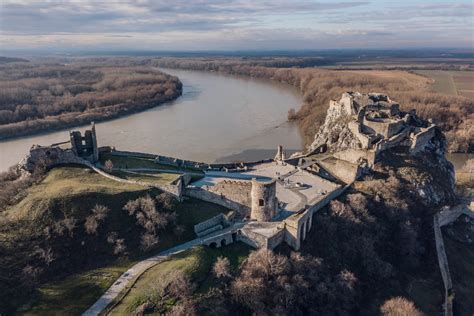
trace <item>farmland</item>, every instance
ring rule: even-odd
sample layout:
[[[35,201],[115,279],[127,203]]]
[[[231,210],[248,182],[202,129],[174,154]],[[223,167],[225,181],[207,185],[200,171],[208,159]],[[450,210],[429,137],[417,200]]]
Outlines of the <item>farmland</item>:
[[[474,72],[470,71],[459,71],[437,70],[418,70],[414,72],[419,74],[430,78],[434,81],[431,87],[433,91],[450,95],[458,95],[463,96],[469,98],[474,98]]]

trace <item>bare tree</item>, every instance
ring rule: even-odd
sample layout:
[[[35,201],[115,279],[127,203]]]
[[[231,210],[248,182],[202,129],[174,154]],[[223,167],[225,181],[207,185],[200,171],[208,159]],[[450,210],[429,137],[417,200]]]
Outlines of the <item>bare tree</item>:
[[[218,278],[227,278],[231,276],[230,271],[230,263],[228,259],[228,258],[220,256],[221,257],[218,257],[215,263],[214,262],[213,271],[214,275]]]
[[[145,251],[149,250],[155,246],[158,242],[158,236],[148,232],[146,232],[141,236],[141,240],[140,245],[141,245],[141,249]]]
[[[113,162],[110,159],[105,161],[104,166],[105,171],[109,173],[113,171],[114,166]]]
[[[424,314],[415,307],[414,303],[410,301],[403,297],[396,297],[388,300],[384,302],[384,304],[380,307],[380,311],[383,316],[421,316]]]
[[[106,206],[97,204],[93,207],[92,212],[92,214],[87,217],[86,218],[85,227],[87,235],[88,234],[96,234],[100,223],[101,222],[107,217],[108,213],[110,210]]]

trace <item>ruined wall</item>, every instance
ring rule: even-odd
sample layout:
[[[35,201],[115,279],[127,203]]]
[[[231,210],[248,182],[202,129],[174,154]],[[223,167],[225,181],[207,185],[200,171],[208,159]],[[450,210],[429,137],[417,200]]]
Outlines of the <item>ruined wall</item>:
[[[225,215],[221,213],[207,220],[197,224],[194,227],[194,231],[197,235],[198,234],[213,227],[217,225],[222,225],[223,227],[225,220]]]
[[[275,180],[268,182],[263,182],[253,179],[251,183],[251,219],[259,221],[266,222],[271,221],[277,212],[276,187],[276,182]]]
[[[333,156],[338,159],[344,160],[352,163],[357,164],[359,163],[360,159],[365,159],[368,163],[369,166],[373,166],[375,162],[375,156],[376,158],[375,152],[370,150],[354,149],[348,149],[340,151],[334,153]]]
[[[322,167],[327,170],[328,173],[347,184],[355,181],[361,174],[361,170],[358,164],[351,163],[347,161],[338,159],[333,159],[329,160],[325,160],[318,162]]]
[[[202,188],[196,187],[191,187],[187,186],[184,191],[183,194],[187,196],[197,198],[208,202],[217,204],[238,212],[244,216],[250,215],[250,204],[242,204],[223,197],[220,194],[208,191]]]
[[[381,135],[385,138],[389,138],[396,134],[403,128],[404,122],[403,120],[394,121],[390,120],[382,120],[370,119],[364,118],[362,130],[365,132],[374,132]]]
[[[435,135],[435,131],[436,127],[435,125],[431,125],[431,126],[425,129],[422,129],[419,133],[414,135],[412,138],[412,144],[410,150],[413,154],[423,149],[425,145],[427,145],[430,141]]]
[[[276,234],[267,239],[267,249],[268,249],[272,250],[283,242],[285,237],[286,232],[285,229],[282,229]]]
[[[25,170],[29,172],[33,172],[35,168],[38,164],[43,165],[48,168],[51,168],[57,165],[64,164],[80,164],[84,165],[88,162],[81,158],[76,156],[72,150],[65,150],[61,148],[57,147],[51,147],[33,146],[30,150],[29,154],[19,163],[19,168]]]
[[[371,143],[371,139],[368,135],[361,133],[360,129],[360,125],[356,122],[355,121],[351,121],[348,123],[348,127],[352,134],[358,139],[362,146],[362,148],[366,148],[364,149],[370,148]]]

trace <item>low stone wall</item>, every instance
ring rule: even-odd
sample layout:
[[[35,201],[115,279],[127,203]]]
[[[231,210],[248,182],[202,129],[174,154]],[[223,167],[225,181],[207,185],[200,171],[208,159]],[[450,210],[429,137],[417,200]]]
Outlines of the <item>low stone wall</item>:
[[[194,232],[197,234],[207,230],[212,227],[217,225],[221,225],[223,226],[224,221],[225,223],[225,218],[224,214],[221,213],[205,221],[199,223],[194,226]]]
[[[274,159],[267,159],[258,161],[237,163],[207,163],[188,160],[180,159],[172,157],[160,155],[146,153],[126,151],[112,150],[111,154],[119,156],[128,157],[136,157],[141,158],[154,159],[157,163],[174,166],[184,167],[188,167],[197,168],[203,170],[213,169],[216,170],[221,170],[225,168],[230,169],[235,169],[243,165],[244,166],[251,167],[255,165],[263,163],[272,162]]]
[[[180,200],[181,200],[182,196],[182,185],[179,181],[178,184],[153,184],[148,182],[144,182],[136,180],[130,180],[117,177],[106,172],[100,169],[89,163],[84,165],[86,165],[101,175],[110,179],[118,182],[130,184],[134,184],[147,187],[154,187],[171,194]]]

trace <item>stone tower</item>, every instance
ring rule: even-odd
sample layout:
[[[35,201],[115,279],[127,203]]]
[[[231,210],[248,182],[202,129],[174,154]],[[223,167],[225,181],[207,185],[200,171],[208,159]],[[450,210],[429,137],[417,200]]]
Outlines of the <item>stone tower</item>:
[[[99,155],[95,125],[93,121],[91,124],[91,129],[85,131],[83,137],[80,131],[70,131],[70,137],[71,149],[76,155],[89,161],[93,163],[97,162],[99,158]]]
[[[284,161],[286,157],[285,156],[285,152],[283,151],[283,147],[282,145],[278,145],[277,150],[277,154],[275,156],[274,160],[278,162],[280,162]]]
[[[257,181],[256,178],[252,179],[251,198],[251,219],[258,221],[266,222],[270,221],[276,215],[277,211],[278,205],[276,197],[276,180],[265,182]]]

